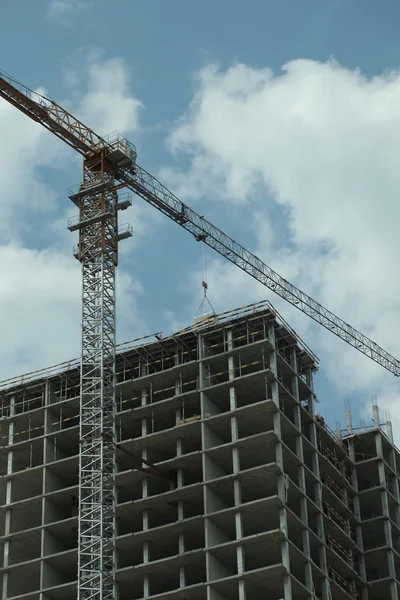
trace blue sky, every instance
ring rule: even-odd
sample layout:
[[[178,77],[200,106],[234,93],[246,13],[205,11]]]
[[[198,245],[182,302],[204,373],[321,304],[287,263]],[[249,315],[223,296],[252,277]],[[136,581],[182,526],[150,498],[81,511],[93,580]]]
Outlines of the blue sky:
[[[0,67],[30,87],[45,88],[47,94],[83,118],[102,135],[120,127],[137,146],[139,164],[157,176],[198,211],[265,260],[273,268],[396,355],[396,326],[400,313],[395,284],[398,246],[396,228],[400,183],[397,171],[400,126],[396,101],[400,96],[398,24],[400,7],[394,0],[270,1],[249,1],[123,0],[20,0],[1,4]],[[0,308],[7,346],[0,355],[2,379],[79,354],[79,266],[69,254],[75,239],[66,229],[66,218],[74,213],[66,189],[80,180],[80,159],[2,101],[0,105],[0,144],[3,226]],[[124,243],[120,268],[119,342],[160,329],[168,332],[190,323],[202,299],[200,249],[190,236],[137,201],[127,217],[134,227],[136,239]],[[321,408],[332,426],[343,418],[345,398],[352,403],[355,423],[369,411],[372,393],[400,424],[397,383],[394,378],[319,328],[214,257],[207,251],[209,296],[217,312],[268,297],[322,359],[316,382]]]

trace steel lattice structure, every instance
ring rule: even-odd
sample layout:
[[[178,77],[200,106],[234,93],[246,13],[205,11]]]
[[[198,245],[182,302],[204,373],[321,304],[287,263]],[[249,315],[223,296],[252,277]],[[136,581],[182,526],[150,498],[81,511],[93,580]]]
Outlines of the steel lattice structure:
[[[79,223],[71,228],[79,228],[79,243],[76,255],[82,265],[82,336],[80,426],[79,482],[78,585],[78,598],[85,600],[112,600],[116,597],[115,578],[115,467],[116,463],[115,406],[115,274],[118,246],[117,221],[118,199],[116,192],[112,166],[107,160],[107,152],[105,148],[97,155],[84,161],[84,180],[79,192],[70,198],[79,206]]]
[[[78,600],[116,600],[115,573],[115,402],[114,393],[115,371],[115,270],[118,260],[118,240],[131,236],[131,230],[126,228],[118,233],[117,213],[119,209],[127,208],[131,202],[118,202],[117,190],[127,187],[192,234],[197,241],[203,242],[257,280],[352,346],[395,375],[400,376],[400,361],[371,340],[283,278],[257,257],[181,201],[148,172],[136,165],[136,153],[134,148],[125,138],[103,139],[55,102],[21,84],[0,70],[0,96],[35,121],[39,123],[83,155],[84,159],[84,173],[83,182],[78,192],[69,197],[79,206],[79,220],[70,223],[70,229],[80,231],[79,244],[75,254],[82,264],[82,343],[80,421],[78,577]]]

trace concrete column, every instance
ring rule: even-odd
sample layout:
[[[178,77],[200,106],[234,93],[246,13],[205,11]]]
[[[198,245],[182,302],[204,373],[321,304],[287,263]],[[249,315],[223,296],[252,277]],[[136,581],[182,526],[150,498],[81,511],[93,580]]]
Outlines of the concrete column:
[[[312,392],[314,391],[313,380],[313,373],[312,369],[308,367],[304,371],[306,378],[306,382],[308,386],[311,390]],[[308,411],[310,415],[314,417],[315,411],[314,401],[314,397],[313,393],[310,393],[308,399]]]
[[[44,427],[43,454],[43,479],[42,494],[46,494],[47,478],[47,467],[46,465],[50,448],[48,448],[49,442],[47,436],[51,427],[51,414],[49,411],[49,407],[51,402],[50,393],[50,387],[49,380],[46,380],[45,389]],[[41,533],[41,562],[40,585],[41,589],[45,587],[45,570],[46,566],[44,562],[44,550],[46,531],[42,528]],[[42,527],[45,525],[46,503],[46,498],[42,497],[42,517],[41,519]],[[72,505],[71,507],[71,515],[72,513]]]
[[[379,409],[378,405],[374,404],[372,406],[372,418],[374,423],[374,427],[378,429],[379,427]]]
[[[236,539],[241,539],[243,536],[242,515],[240,509],[242,501],[241,492],[241,483],[239,479],[235,477],[234,482],[234,496],[235,506],[240,508],[235,514],[235,519]],[[245,555],[243,545],[238,545],[236,549],[237,557],[237,571],[239,575],[245,572]],[[233,474],[239,474],[240,470],[240,462],[239,449],[234,446],[232,450]],[[237,418],[234,414],[230,419],[231,429],[231,438],[233,443],[239,439],[238,422]],[[237,397],[235,387],[233,383],[229,388],[230,410],[234,412],[237,408]],[[233,354],[228,357],[228,367],[229,381],[233,382],[235,378],[235,360]],[[239,600],[246,600],[246,588],[244,580],[239,580]],[[227,332],[227,348],[228,352],[232,352],[233,348],[233,334],[231,328]]]
[[[397,503],[395,507],[394,512],[393,519],[397,526],[400,526],[400,496],[399,479],[397,473],[396,456],[396,452],[392,446],[390,450],[389,461],[391,467],[394,472],[392,479],[392,483],[390,491],[396,499]]]
[[[397,591],[397,586],[395,581],[396,573],[393,551],[392,528],[390,520],[390,516],[387,489],[386,476],[386,470],[384,460],[382,437],[380,430],[377,430],[375,434],[376,453],[379,459],[378,463],[379,483],[384,488],[380,495],[381,495],[381,501],[382,513],[385,518],[384,522],[385,542],[389,549],[387,553],[388,567],[389,577],[394,580],[390,583],[391,593],[390,600],[397,600],[398,596]],[[379,421],[378,406],[373,406],[375,428],[376,426],[378,429]]]
[[[145,563],[150,562],[151,547],[149,542],[145,541],[142,548],[143,554],[143,562]],[[142,527],[144,531],[150,528],[149,520],[149,512],[147,508],[142,511]],[[144,597],[148,597],[150,594],[150,580],[149,575],[145,575],[143,582],[143,593]],[[142,497],[145,498],[148,496],[148,483],[149,485],[148,476],[142,479]],[[146,436],[148,433],[148,420],[145,416],[142,420],[142,436]],[[141,393],[141,406],[146,406],[147,400],[146,388],[142,388]],[[142,448],[142,458],[147,459],[148,455],[147,448]]]
[[[214,588],[212,584],[215,579],[227,573],[223,566],[211,553],[208,548],[216,544],[226,541],[229,539],[207,515],[224,507],[225,503],[208,487],[207,482],[211,477],[217,476],[212,473],[209,457],[203,452],[202,457],[203,479],[205,483],[203,487],[204,517],[205,550],[206,554],[206,579],[205,583],[207,592],[207,600],[227,600]],[[207,347],[206,336],[202,334],[199,337],[199,382],[201,413],[204,420],[201,425],[202,436],[202,450],[208,450],[214,446],[215,437],[207,424],[207,417],[215,415],[223,412],[207,397],[208,377],[207,367],[201,360],[207,357]]]
[[[209,505],[211,492],[205,483],[203,487],[204,521],[204,531],[206,555],[206,574],[207,600],[213,600],[218,597],[216,591],[211,587],[210,583],[212,579],[211,575],[213,558],[207,548],[213,544],[210,540],[211,532],[211,524],[207,517],[207,513],[212,512]],[[203,390],[207,388],[206,379],[207,375],[205,365],[199,361],[199,384],[200,394],[201,414],[204,420],[206,415],[210,415],[215,414],[213,410],[214,406],[209,400]],[[206,422],[202,422],[201,426],[202,450],[202,461],[203,481],[207,482],[207,457],[204,451],[209,448],[208,434]],[[199,335],[198,350],[200,360],[205,357],[205,341],[203,335]]]
[[[183,554],[185,551],[185,538],[184,533],[180,532],[178,536],[178,550],[179,554]],[[185,567],[181,566],[179,569],[179,573],[180,587],[185,587],[186,583]],[[184,519],[183,502],[179,500],[178,505],[178,520]],[[178,484],[179,486],[179,481]]]
[[[275,330],[274,323],[270,323],[268,329],[268,338],[273,348],[270,357],[270,368],[274,378],[271,384],[271,390],[272,400],[279,410],[279,389],[277,379],[278,377],[277,362],[275,346]]]
[[[178,533],[178,550],[179,554],[183,554],[185,551],[185,538],[184,533]],[[179,587],[181,588],[185,587],[186,583],[185,567],[181,566],[179,569]],[[184,520],[184,508],[183,501],[179,499],[177,508],[178,514],[178,521]],[[179,488],[184,485],[183,471],[182,467],[177,470],[177,487]],[[176,455],[178,456],[182,455],[182,438],[178,438],[176,441]],[[180,414],[180,409],[176,412]],[[179,416],[177,413],[177,420]]]
[[[331,600],[330,582],[328,576],[328,569],[327,565],[326,550],[324,545],[320,545],[319,552],[320,567],[323,572],[325,577],[322,582],[322,600]],[[321,540],[325,540],[324,528],[324,524],[322,514],[321,512],[318,516],[317,526],[318,536]]]
[[[301,415],[301,411],[299,401],[299,389],[297,355],[296,347],[291,349],[291,365],[294,370],[292,381],[292,393],[298,404],[294,407],[294,421],[298,431],[296,438],[296,453],[301,462],[298,472],[298,484],[304,495],[300,500],[301,519],[305,526],[302,532],[302,539],[303,551],[307,559],[305,566],[305,578],[306,586],[310,593],[311,598],[313,593],[313,584],[311,560],[310,541],[308,527],[307,492],[305,475],[303,441]]]
[[[359,567],[359,573],[361,578],[366,582],[366,570],[363,552],[363,547],[362,528],[360,524],[355,527],[356,537],[356,543],[361,552],[361,554],[358,559]],[[358,492],[358,482],[355,457],[354,441],[350,437],[348,444],[349,452],[349,456],[352,463],[351,476],[351,482],[354,489]],[[360,506],[358,493],[353,498],[354,514],[359,521],[361,519]],[[361,600],[368,600],[368,586],[364,585],[361,591]],[[348,431],[350,434],[352,430],[351,419],[350,415],[348,420],[349,424]]]
[[[389,439],[392,444],[394,443],[393,433],[392,422],[389,420],[387,420],[386,425],[386,432]]]
[[[383,452],[382,435],[380,431],[378,429],[375,434],[376,453],[379,458],[383,459]]]
[[[147,392],[146,388],[142,388],[141,393],[141,406],[146,406],[147,402]],[[142,431],[142,435],[144,435],[143,433]]]
[[[147,563],[150,562],[150,545],[148,541],[145,541],[143,544],[143,563]]]
[[[390,600],[398,600],[399,598],[397,584],[394,580],[390,584],[391,596]]]
[[[283,577],[284,596],[284,600],[292,600],[292,592],[291,579],[289,574],[290,572],[289,544],[289,542],[285,538],[282,544],[282,562],[284,567],[286,568],[287,572]],[[280,528],[286,538],[287,538],[288,537],[287,516],[287,512],[284,507],[280,509],[279,519],[280,521]]]
[[[176,440],[176,456],[178,457],[183,455],[183,438],[179,436]],[[177,408],[175,412],[175,421],[177,426],[179,426],[178,424],[182,421],[184,417],[183,412],[181,408]],[[178,469],[177,472],[177,476],[179,480],[183,482],[183,473],[182,469]]]
[[[7,509],[7,505],[12,504],[12,479],[7,477],[6,486],[6,495],[5,502],[6,506],[4,514],[5,521],[4,522],[4,536],[6,537],[11,534],[11,515],[12,513],[11,509]],[[4,552],[3,566],[6,570],[9,564],[10,540],[8,539],[4,541],[3,553]],[[13,420],[9,420],[9,424],[7,445],[12,446],[14,442],[14,437],[15,425]],[[13,451],[11,448],[7,453],[7,469],[6,471],[8,477],[13,473]],[[3,576],[3,585],[2,598],[6,599],[8,596],[8,572],[5,570]],[[10,400],[10,419],[15,416],[15,398],[13,395]]]
[[[151,595],[150,584],[150,578],[148,574],[146,574],[145,576],[144,574],[143,585],[143,597],[146,598],[150,596]]]
[[[247,596],[246,592],[245,581],[243,580],[239,580],[238,584],[239,600],[246,600]]]
[[[287,491],[285,483],[283,456],[283,451],[281,439],[281,414],[278,410],[274,415],[274,430],[279,440],[276,445],[275,449],[276,463],[281,472],[277,477],[278,495],[285,506]],[[282,562],[287,571],[283,578],[284,600],[292,600],[291,580],[289,574],[290,570],[289,545],[287,538],[282,543],[281,554]],[[282,507],[279,514],[280,528],[286,538],[288,536],[287,519],[286,507]],[[279,405],[279,395],[278,397],[278,407]]]
[[[245,573],[245,550],[243,545],[238,545],[236,550],[237,552],[237,571],[239,575]],[[235,525],[236,539],[238,540],[243,538],[243,528],[242,515],[239,509],[235,514]],[[238,479],[234,479],[234,496],[235,506],[240,507],[242,501],[241,488],[241,483]],[[246,588],[244,580],[239,580],[239,600],[246,600]]]
[[[312,470],[318,480],[315,484],[314,491],[316,504],[320,510],[316,518],[317,534],[321,541],[321,545],[319,548],[319,555],[320,567],[324,574],[324,578],[321,585],[322,591],[322,600],[331,600],[330,582],[328,576],[327,562],[325,544],[324,520],[323,515],[322,490],[322,485],[320,472],[318,444],[317,432],[314,420],[310,426],[310,435],[311,443],[314,447],[314,451],[312,455]],[[305,370],[307,384],[313,392],[313,377],[312,370],[309,368]],[[313,418],[315,413],[314,406],[314,397],[310,392],[308,410],[309,413]]]

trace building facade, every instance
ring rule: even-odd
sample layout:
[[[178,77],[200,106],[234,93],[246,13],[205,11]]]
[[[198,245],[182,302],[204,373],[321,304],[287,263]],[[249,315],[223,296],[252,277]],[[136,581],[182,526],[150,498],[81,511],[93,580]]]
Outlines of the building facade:
[[[399,592],[400,574],[399,452],[379,424],[368,430],[332,432],[317,411],[312,379],[318,360],[268,302],[204,319],[174,336],[120,346],[117,356],[117,452],[116,563],[119,600],[154,598],[160,600],[397,600]],[[77,557],[79,416],[79,364],[74,362],[3,384],[0,394],[0,535],[1,597],[5,600],[76,600]]]

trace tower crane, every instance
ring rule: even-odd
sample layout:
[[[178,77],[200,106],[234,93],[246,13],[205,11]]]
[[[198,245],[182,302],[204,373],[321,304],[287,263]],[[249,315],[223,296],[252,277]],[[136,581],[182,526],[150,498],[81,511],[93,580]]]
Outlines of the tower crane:
[[[118,241],[131,235],[130,227],[118,228],[118,212],[129,206],[131,201],[118,199],[118,190],[127,188],[192,234],[197,241],[204,243],[340,338],[396,376],[400,376],[400,361],[381,347],[279,275],[256,256],[180,200],[153,176],[136,163],[136,148],[123,136],[101,137],[54,101],[28,88],[0,70],[0,97],[54,134],[83,156],[83,179],[79,189],[69,196],[79,209],[79,218],[69,222],[69,229],[79,231],[79,241],[75,254],[82,266],[82,331],[80,405],[78,576],[78,600],[114,600],[116,596],[115,525],[115,472],[117,443],[115,429],[115,270],[118,263]]]

